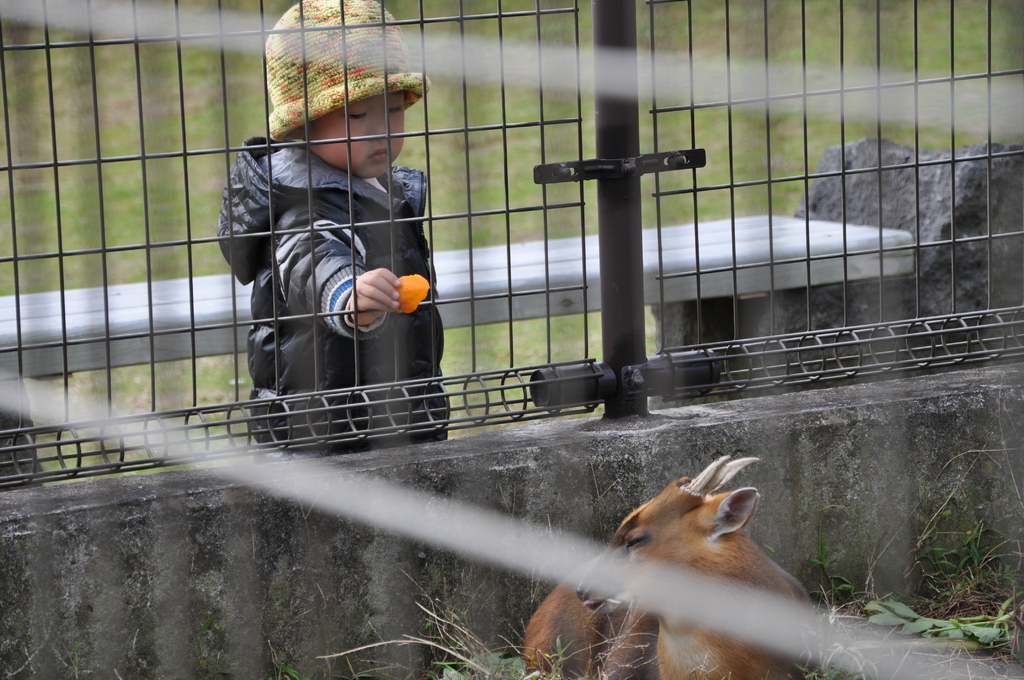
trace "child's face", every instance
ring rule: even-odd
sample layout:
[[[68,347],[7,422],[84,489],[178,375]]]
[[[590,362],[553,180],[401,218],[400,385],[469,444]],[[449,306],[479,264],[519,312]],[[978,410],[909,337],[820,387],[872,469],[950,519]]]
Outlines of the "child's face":
[[[347,138],[354,140],[312,145],[312,151],[326,162],[342,170],[349,170],[353,175],[365,179],[378,177],[386,172],[390,165],[401,154],[404,138],[383,138],[386,133],[399,134],[404,132],[405,92],[395,92],[367,98],[331,112],[311,122],[310,141],[334,139],[343,140]],[[374,139],[357,140],[366,136],[378,136]]]

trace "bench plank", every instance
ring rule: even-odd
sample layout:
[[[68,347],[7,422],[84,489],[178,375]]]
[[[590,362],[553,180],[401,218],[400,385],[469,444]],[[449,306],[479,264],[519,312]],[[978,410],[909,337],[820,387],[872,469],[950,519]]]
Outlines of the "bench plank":
[[[772,287],[779,290],[879,277],[880,262],[883,276],[911,274],[914,270],[913,236],[905,231],[850,225],[845,229],[838,223],[782,217],[771,217],[771,251],[767,215],[736,219],[735,237],[730,219],[699,224],[701,297],[708,298],[739,296],[768,292]],[[473,249],[472,272],[466,250],[434,253],[442,315],[447,327],[508,321],[509,315],[509,271],[512,285],[511,313],[515,320],[600,310],[599,283],[600,274],[598,237],[594,235],[581,239],[575,238],[533,242]],[[696,246],[692,224],[660,229],[661,260],[659,265],[659,230],[643,230],[646,304],[697,299]],[[584,264],[587,284],[587,304],[584,308],[583,289]],[[808,268],[808,254],[815,259]],[[735,287],[732,268],[737,267]]]
[[[63,374],[65,337],[68,372],[106,368],[108,335],[111,367],[188,358],[194,356],[210,356],[244,351],[249,321],[249,289],[225,274],[172,280],[63,291],[64,315],[59,291],[20,296],[22,374],[29,377]],[[914,273],[913,237],[908,232],[826,222],[780,217],[770,217],[755,216],[728,220],[701,223],[698,229],[702,298],[764,293],[773,287],[778,290]],[[557,239],[434,253],[439,309],[447,328],[558,315],[600,310],[598,237],[594,237]],[[693,225],[644,230],[645,300],[648,304],[697,299],[696,242]],[[18,318],[13,296],[0,298],[0,371],[18,374]]]
[[[158,362],[192,357],[192,316],[194,312],[195,356],[210,356],[244,351],[248,327],[250,288],[234,284],[231,275],[194,277],[191,287],[188,279],[179,279],[139,283],[90,288],[65,290],[62,304],[60,291],[20,295],[21,332],[23,375],[32,377],[63,374],[65,336],[68,372],[103,369],[107,366],[107,319],[104,315],[105,299],[110,331],[110,366],[120,366],[149,363],[151,355]],[[18,374],[17,313],[14,296],[0,298],[0,371]],[[152,298],[153,353],[150,347],[150,294]],[[233,321],[232,296],[237,306],[239,327]]]

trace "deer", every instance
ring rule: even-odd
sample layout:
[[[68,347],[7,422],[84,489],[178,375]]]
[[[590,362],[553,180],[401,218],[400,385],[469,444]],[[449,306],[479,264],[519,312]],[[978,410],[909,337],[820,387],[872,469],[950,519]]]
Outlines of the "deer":
[[[669,484],[660,494],[628,515],[616,530],[605,553],[568,577],[549,594],[531,618],[525,632],[523,653],[528,669],[550,674],[554,662],[565,677],[598,677],[609,680],[755,680],[802,677],[793,662],[776,657],[763,650],[693,624],[641,611],[631,606],[628,582],[618,594],[601,597],[580,584],[601,560],[624,559],[634,577],[642,578],[644,565],[655,562],[687,568],[708,575],[771,591],[785,598],[810,606],[808,594],[801,584],[766,555],[745,531],[756,511],[761,495],[750,486],[727,493],[715,493],[741,470],[760,459],[722,456],[693,479],[685,476]]]

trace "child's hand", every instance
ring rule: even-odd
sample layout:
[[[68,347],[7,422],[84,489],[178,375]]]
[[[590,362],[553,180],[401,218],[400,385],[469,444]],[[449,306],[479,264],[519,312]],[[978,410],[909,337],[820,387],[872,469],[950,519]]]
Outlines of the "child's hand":
[[[359,326],[371,325],[388,311],[395,311],[399,305],[399,279],[390,270],[380,268],[366,272],[358,277],[355,282],[355,290],[349,304],[351,309],[359,309],[355,317],[355,323]]]

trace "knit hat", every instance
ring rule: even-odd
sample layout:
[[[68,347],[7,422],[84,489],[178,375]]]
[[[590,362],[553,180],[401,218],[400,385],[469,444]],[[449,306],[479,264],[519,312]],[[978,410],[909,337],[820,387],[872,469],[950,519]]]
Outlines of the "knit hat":
[[[348,104],[389,92],[404,91],[406,108],[418,101],[429,87],[429,82],[421,73],[408,73],[408,57],[401,30],[397,25],[387,25],[396,19],[373,0],[304,0],[287,11],[278,22],[266,45],[268,91],[274,108],[269,118],[271,137],[280,139],[309,120],[313,120]]]

